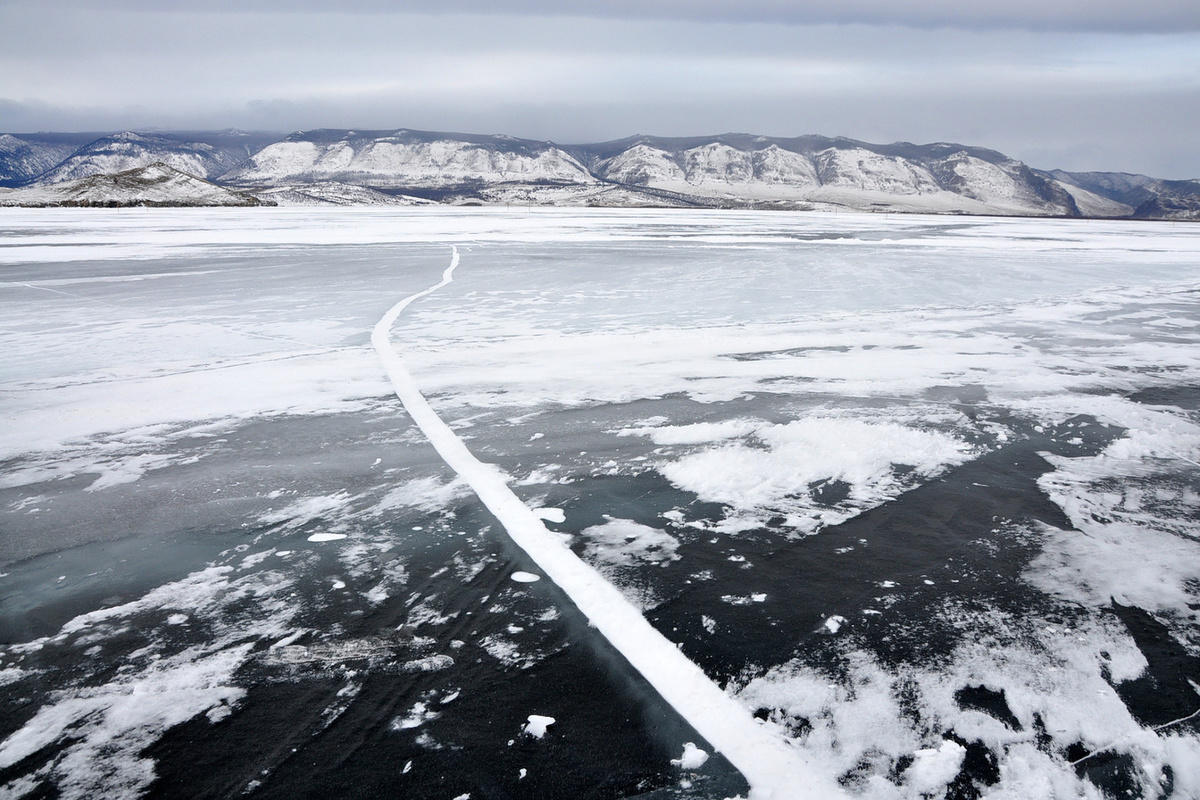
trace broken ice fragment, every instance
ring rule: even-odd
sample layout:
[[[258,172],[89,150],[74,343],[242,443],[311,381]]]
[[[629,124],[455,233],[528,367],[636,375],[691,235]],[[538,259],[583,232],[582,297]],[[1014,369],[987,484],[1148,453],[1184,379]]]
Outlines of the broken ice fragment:
[[[527,722],[522,729],[523,733],[538,739],[542,739],[546,732],[548,726],[553,724],[557,721],[552,717],[533,714],[528,716]]]
[[[705,750],[698,748],[693,742],[686,742],[684,746],[683,754],[680,758],[671,760],[671,763],[683,769],[690,770],[698,769],[708,760],[709,756]]]
[[[557,523],[563,523],[565,520],[565,513],[562,509],[556,508],[543,507],[534,509],[534,514],[542,520]]]

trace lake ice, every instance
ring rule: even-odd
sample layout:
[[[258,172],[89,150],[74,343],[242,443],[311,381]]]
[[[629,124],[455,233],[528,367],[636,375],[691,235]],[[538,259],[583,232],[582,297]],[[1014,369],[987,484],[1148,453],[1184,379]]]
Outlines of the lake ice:
[[[817,786],[859,797],[1200,797],[1200,666],[1200,228],[1162,223],[699,211],[426,209],[7,210],[0,221],[0,697],[0,796],[129,797],[147,796],[690,797],[768,796],[772,763],[748,764],[699,735],[685,700],[667,701],[635,654],[614,646],[509,533],[404,411],[370,334],[395,303],[436,286],[457,252],[454,280],[406,306],[389,328],[392,347],[430,407],[481,464],[492,466],[551,542],[566,544],[771,743],[778,743]]]

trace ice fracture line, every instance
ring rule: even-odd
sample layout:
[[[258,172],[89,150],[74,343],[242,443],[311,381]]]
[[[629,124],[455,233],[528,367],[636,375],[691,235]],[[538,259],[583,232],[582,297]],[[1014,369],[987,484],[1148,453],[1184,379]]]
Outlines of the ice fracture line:
[[[389,339],[390,329],[403,310],[417,300],[450,283],[460,260],[457,247],[440,282],[395,304],[374,327],[371,340],[404,407],[447,464],[465,479],[513,540],[574,603],[581,612],[678,713],[747,779],[753,800],[799,800],[803,798],[833,798],[845,796],[839,786],[714,683],[670,641],[658,632],[624,596],[595,570],[576,556],[513,492],[496,466],[479,461],[429,405]]]

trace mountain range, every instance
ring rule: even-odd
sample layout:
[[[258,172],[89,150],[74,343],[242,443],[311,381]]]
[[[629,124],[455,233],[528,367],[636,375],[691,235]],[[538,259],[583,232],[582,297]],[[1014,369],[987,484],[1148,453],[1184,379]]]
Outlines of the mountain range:
[[[245,131],[90,134],[0,134],[0,205],[243,205],[248,203],[291,205],[426,204],[430,203],[812,209],[837,209],[999,215],[1163,219],[1200,219],[1200,180],[1164,180],[1128,173],[1044,171],[987,148],[946,143],[881,145],[813,135],[785,138],[735,134],[688,138],[636,137],[595,144],[567,145],[502,136],[400,130],[364,131],[322,129],[286,135]],[[150,194],[139,195],[137,185],[155,186]],[[119,176],[120,181],[105,183],[96,176]]]

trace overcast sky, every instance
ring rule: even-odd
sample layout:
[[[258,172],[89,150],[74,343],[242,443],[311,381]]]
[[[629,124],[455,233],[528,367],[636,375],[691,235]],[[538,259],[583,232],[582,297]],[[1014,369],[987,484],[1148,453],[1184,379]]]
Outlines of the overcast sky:
[[[0,131],[226,128],[290,131],[320,127],[453,130],[575,142],[601,141],[641,133],[669,136],[743,132],[779,136],[813,133],[872,141],[955,142],[993,147],[1037,167],[1140,172],[1167,178],[1200,178],[1200,0],[1009,0],[985,4],[962,0],[745,0],[736,3],[711,0],[441,0],[433,3],[375,0],[333,2],[245,0],[66,0],[0,0]]]

